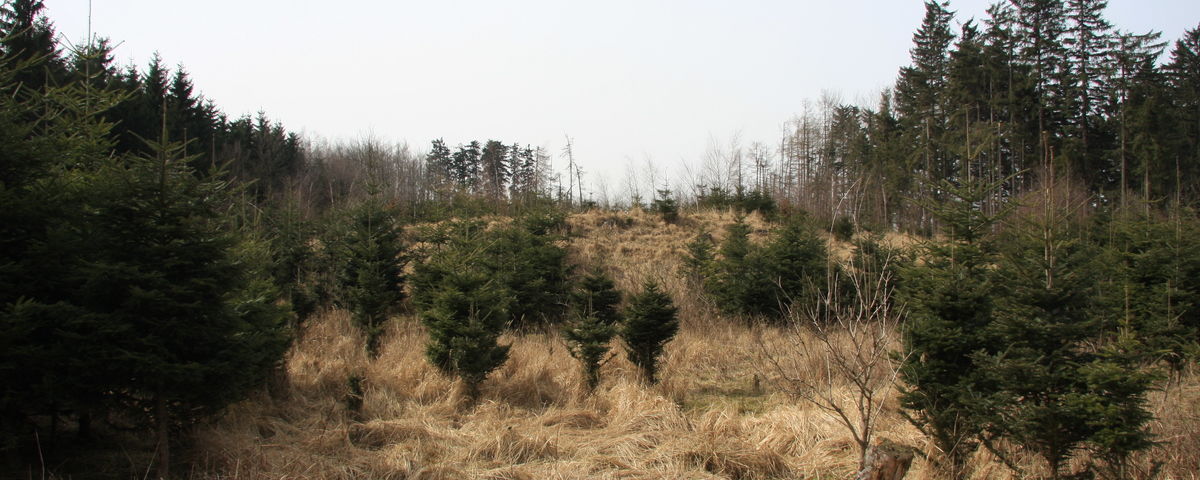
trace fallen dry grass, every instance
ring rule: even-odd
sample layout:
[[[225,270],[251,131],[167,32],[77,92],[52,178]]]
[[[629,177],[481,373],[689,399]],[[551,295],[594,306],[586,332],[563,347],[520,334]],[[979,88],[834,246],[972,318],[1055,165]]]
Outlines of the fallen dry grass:
[[[260,397],[233,406],[221,420],[198,431],[192,454],[198,466],[190,476],[208,479],[439,479],[482,478],[487,479],[850,478],[857,465],[856,447],[847,430],[830,414],[778,391],[773,374],[761,364],[761,348],[788,348],[787,331],[718,318],[677,272],[683,246],[701,227],[717,235],[734,216],[717,212],[690,215],[678,225],[664,225],[649,213],[635,212],[579,214],[571,218],[573,261],[605,265],[623,290],[636,289],[645,278],[656,278],[678,301],[683,319],[681,332],[667,347],[659,386],[639,384],[633,367],[620,354],[603,367],[602,384],[592,396],[585,393],[582,374],[556,335],[531,334],[501,338],[513,346],[508,362],[487,379],[478,405],[467,406],[459,384],[430,367],[423,357],[425,330],[413,316],[394,317],[384,338],[380,357],[370,361],[362,350],[363,341],[344,311],[329,311],[308,322],[286,361],[291,389],[285,398]],[[1165,462],[1165,478],[1197,478],[1200,441],[1195,426],[1200,423],[1200,380],[1193,372],[1167,392],[1154,394],[1155,428],[1165,444],[1146,458]],[[893,389],[876,435],[928,450],[923,437],[897,414]],[[975,478],[1018,478],[987,455],[974,458]],[[351,374],[363,377],[363,409],[354,415],[344,406]],[[919,459],[908,478],[933,479],[935,474]],[[757,235],[766,234],[766,222],[750,218]],[[833,387],[849,401],[853,391],[847,386]]]

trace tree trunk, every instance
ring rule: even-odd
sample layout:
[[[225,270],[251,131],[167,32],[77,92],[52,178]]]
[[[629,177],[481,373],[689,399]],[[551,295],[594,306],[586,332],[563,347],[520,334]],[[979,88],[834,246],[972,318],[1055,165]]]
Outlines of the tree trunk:
[[[165,479],[169,478],[170,455],[169,443],[170,419],[166,397],[162,394],[158,394],[155,399],[156,448],[156,457],[157,461],[156,470],[156,478],[160,479]]]
[[[870,448],[865,457],[863,467],[857,475],[854,480],[902,480],[911,466],[914,456],[913,450],[909,447],[898,444],[886,439]]]

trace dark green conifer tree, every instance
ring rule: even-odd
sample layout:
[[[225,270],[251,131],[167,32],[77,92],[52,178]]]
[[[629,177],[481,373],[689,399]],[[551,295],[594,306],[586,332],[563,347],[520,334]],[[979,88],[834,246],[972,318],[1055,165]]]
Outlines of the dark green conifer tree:
[[[451,153],[444,140],[439,138],[432,141],[431,147],[430,151],[426,154],[425,163],[426,172],[431,178],[434,189],[439,189],[445,187],[452,177],[451,166]]]
[[[893,95],[889,90],[880,95],[879,105],[876,110],[866,115],[866,135],[871,147],[867,153],[866,179],[872,183],[870,188],[864,188],[867,197],[873,196],[875,192],[880,192],[875,202],[863,202],[866,206],[874,211],[874,215],[869,217],[875,225],[891,228],[897,225],[907,207],[906,200],[915,186],[912,176],[912,171],[906,168],[905,162],[898,161],[908,155],[899,121],[893,109]]]
[[[480,177],[481,147],[478,141],[473,141],[466,145],[459,145],[457,151],[452,155],[449,166],[450,178],[459,189],[465,191],[474,191],[479,185]]]
[[[585,315],[581,313],[575,313],[576,317],[562,326],[562,334],[567,343],[570,354],[581,363],[584,374],[586,388],[589,392],[594,390],[600,384],[600,369],[609,351],[609,343],[616,334],[616,325],[604,321],[593,315]]]
[[[907,419],[934,442],[941,454],[932,459],[935,465],[953,478],[966,478],[967,460],[978,446],[983,422],[978,416],[976,398],[983,386],[982,372],[972,359],[977,353],[994,351],[998,346],[990,331],[995,319],[994,278],[991,267],[996,260],[990,237],[991,228],[1001,217],[981,210],[983,202],[999,184],[986,185],[980,182],[957,186],[943,181],[938,188],[946,192],[946,199],[929,207],[946,229],[947,241],[926,243],[919,255],[925,261],[902,270],[900,297],[909,307],[908,321],[902,331],[902,354],[898,377],[904,383],[900,390],[900,403]]]
[[[1018,61],[1028,73],[1027,84],[1036,114],[1026,128],[1034,154],[1025,160],[1038,162],[1025,165],[1021,168],[1033,168],[1043,163],[1050,155],[1050,149],[1061,152],[1060,144],[1065,116],[1070,109],[1065,88],[1068,84],[1067,51],[1063,42],[1067,27],[1066,3],[1059,0],[1009,0],[1015,7],[1015,36],[1019,50]]]
[[[520,225],[486,228],[481,223],[472,221],[448,222],[440,227],[428,240],[434,247],[427,251],[427,260],[416,265],[411,281],[414,292],[413,302],[422,308],[429,308],[429,296],[417,292],[430,292],[450,273],[451,263],[431,261],[447,252],[463,252],[462,255],[469,255],[472,266],[488,273],[513,298],[504,310],[508,316],[505,320],[512,328],[523,329],[560,321],[569,301],[570,281],[565,249],[557,243],[557,235],[551,232],[551,225],[559,222],[541,215],[532,214],[519,221]]]
[[[694,281],[702,282],[712,274],[716,260],[714,253],[716,246],[712,236],[701,230],[685,247],[685,252],[683,260],[684,270]]]
[[[615,288],[613,281],[600,269],[596,269],[582,278],[572,296],[573,319],[563,326],[562,332],[572,355],[582,363],[586,385],[589,391],[594,390],[599,383],[599,371],[609,350],[609,343],[616,333],[621,317],[619,306],[621,295]]]
[[[661,291],[657,283],[648,280],[644,285],[642,291],[630,298],[629,304],[626,309],[620,333],[626,345],[626,350],[629,358],[639,369],[645,382],[657,383],[658,362],[666,344],[674,337],[678,330],[677,309],[668,294]]]
[[[903,158],[911,159],[905,169],[911,172],[919,172],[919,178],[941,178],[947,164],[941,141],[947,121],[945,100],[949,61],[949,49],[954,36],[949,26],[954,14],[948,10],[949,2],[925,1],[925,18],[921,26],[913,36],[912,65],[901,69],[895,92],[895,108],[899,116],[909,151]],[[929,217],[923,211],[920,220],[923,230],[932,227]]]
[[[267,225],[266,232],[273,260],[271,275],[274,279],[277,287],[289,302],[298,319],[301,323],[317,311],[327,298],[322,298],[328,286],[321,284],[320,271],[318,264],[318,253],[311,243],[317,235],[314,223],[303,217],[297,205],[290,203],[278,206],[269,212],[266,218]]]
[[[497,340],[506,327],[509,317],[507,309],[513,300],[512,293],[486,268],[482,268],[477,257],[480,253],[470,245],[477,245],[482,239],[478,230],[465,229],[451,234],[457,237],[449,246],[441,248],[438,254],[429,258],[418,270],[418,281],[414,286],[414,302],[418,305],[420,316],[430,335],[426,348],[426,354],[432,364],[445,373],[459,377],[464,382],[468,399],[472,402],[478,398],[480,386],[489,373],[506,361],[509,347],[498,344]]]
[[[498,202],[504,199],[511,176],[512,170],[511,166],[508,162],[508,147],[499,141],[489,140],[485,145],[480,155],[480,170],[483,193],[494,202]]]
[[[356,207],[349,214],[350,223],[339,247],[343,265],[339,278],[344,293],[343,299],[367,338],[367,351],[373,357],[378,354],[380,337],[384,331],[385,323],[403,298],[403,265],[405,261],[400,226],[396,223],[395,214],[386,208],[379,196],[372,196]]]
[[[720,257],[714,262],[709,275],[703,279],[706,291],[724,312],[734,314],[763,314],[776,299],[772,294],[772,279],[767,275],[757,247],[751,243],[749,237],[750,227],[740,218],[726,228],[726,234],[718,251]]]
[[[1045,180],[1044,195],[1033,211],[1006,232],[997,268],[1000,289],[993,324],[987,327],[1003,348],[977,350],[973,357],[988,386],[974,391],[980,400],[975,415],[984,420],[984,444],[1013,467],[1015,451],[1022,450],[1041,458],[1053,478],[1075,478],[1087,471],[1067,472],[1067,461],[1085,448],[1094,448],[1117,469],[1122,468],[1131,454],[1151,446],[1147,422],[1153,417],[1143,408],[1151,377],[1142,372],[1139,358],[1121,350],[1135,346],[1127,328],[1119,341],[1099,351],[1091,347],[1105,336],[1103,318],[1096,315],[1097,281],[1101,277],[1096,246],[1084,242],[1078,226],[1069,220],[1076,205],[1068,205],[1055,196],[1055,178]]]
[[[1149,363],[1163,362],[1176,375],[1197,355],[1200,336],[1200,278],[1194,274],[1200,270],[1200,228],[1194,218],[1181,218],[1170,221],[1131,216],[1122,210],[1123,218],[1110,219],[1098,225],[1105,231],[1097,234],[1099,246],[1104,249],[1103,285],[1099,299],[1101,315],[1108,319],[1103,329],[1107,332],[1128,331],[1143,348],[1137,352]]]
[[[14,80],[25,89],[39,91],[48,86],[55,86],[66,79],[66,68],[55,39],[55,29],[44,13],[45,6],[42,0],[13,0],[5,2],[0,9],[0,52],[5,60],[17,68]]]
[[[1147,98],[1146,92],[1154,89],[1146,81],[1156,78],[1151,71],[1165,44],[1158,42],[1160,34],[1155,31],[1140,35],[1118,32],[1112,60],[1114,73],[1110,86],[1110,120],[1115,123],[1116,137],[1112,152],[1117,205],[1126,209],[1134,198],[1131,193],[1144,189],[1145,185],[1140,180],[1138,172],[1143,170],[1140,164],[1141,158],[1135,153],[1134,140],[1140,136],[1139,128],[1144,128],[1146,108],[1141,107]],[[1143,188],[1134,188],[1141,183]]]
[[[1101,191],[1108,188],[1114,170],[1101,153],[1108,147],[1109,135],[1103,128],[1100,116],[1109,80],[1112,76],[1111,67],[1112,49],[1114,45],[1112,26],[1104,17],[1104,11],[1107,7],[1107,0],[1068,0],[1066,4],[1066,35],[1063,41],[1067,47],[1064,79],[1063,102],[1066,107],[1064,132],[1068,138],[1064,145],[1063,153],[1071,163],[1075,175],[1084,179],[1094,191]]]
[[[167,124],[170,137],[176,139],[185,145],[185,153],[193,159],[191,166],[198,174],[203,174],[218,167],[214,158],[215,136],[219,120],[216,116],[215,107],[194,91],[194,84],[181,64],[176,70],[167,90],[166,107]]]
[[[515,299],[509,309],[513,327],[522,328],[558,321],[564,312],[564,305],[568,302],[569,284],[566,250],[556,243],[559,236],[540,226],[541,222],[531,221],[527,218],[523,225],[500,229],[491,234],[490,258],[484,260],[505,284]]]
[[[541,186],[539,156],[535,154],[535,150],[527,146],[522,148],[519,144],[515,143],[508,148],[509,156],[507,160],[511,170],[510,199],[528,204],[541,192],[537,191]]]
[[[1040,229],[1004,239],[1005,251],[1001,257],[999,277],[1005,279],[999,286],[1006,290],[998,299],[994,323],[987,327],[1005,347],[976,351],[975,363],[991,388],[974,391],[982,399],[974,414],[985,421],[985,442],[989,449],[1010,460],[1012,455],[995,440],[1003,438],[1040,456],[1045,462],[1054,478],[1061,478],[1064,462],[1082,447],[1092,432],[1089,421],[1094,413],[1088,407],[1088,379],[1077,370],[1096,359],[1081,348],[1081,343],[1094,335],[1100,325],[1089,313],[1092,294],[1087,273],[1078,270],[1093,254],[1082,244],[1059,233]]]
[[[673,224],[677,222],[679,217],[678,206],[676,201],[672,194],[671,190],[664,188],[656,191],[656,194],[651,206],[652,210],[659,214],[663,221],[669,224]]]
[[[574,308],[585,316],[595,316],[599,321],[611,324],[619,323],[621,316],[619,305],[622,299],[621,292],[616,289],[613,281],[603,270],[596,268],[579,280],[576,288],[572,293],[572,304]]]
[[[825,287],[829,265],[824,243],[800,217],[787,220],[774,231],[765,245],[757,246],[749,241],[749,227],[740,220],[729,226],[719,252],[721,256],[706,267],[704,280],[705,290],[722,310],[728,313],[750,315],[765,315],[780,319],[793,308],[793,302],[804,302]],[[706,255],[702,250],[697,255]]]
[[[1177,173],[1174,183],[1179,187],[1175,193],[1181,196],[1181,205],[1195,205],[1200,199],[1200,25],[1185,32],[1182,38],[1175,43],[1171,53],[1171,61],[1165,66],[1171,91],[1172,103],[1175,109],[1177,121],[1175,139],[1175,169]]]
[[[779,315],[787,313],[795,302],[802,302],[819,296],[819,292],[825,288],[827,275],[831,266],[829,262],[825,243],[802,218],[793,218],[786,221],[774,232],[762,251],[761,264],[766,268],[765,275],[772,283],[772,293],[761,307],[764,312]]]
[[[114,388],[98,370],[109,356],[96,352],[107,348],[100,331],[111,331],[81,304],[82,279],[79,272],[86,263],[85,255],[97,248],[84,224],[92,192],[86,187],[92,172],[113,146],[107,137],[113,126],[97,116],[121,100],[120,94],[77,86],[36,90],[27,89],[16,79],[21,76],[12,63],[0,62],[0,352],[0,447],[0,459],[9,460],[20,444],[33,442],[31,415],[50,415],[52,431],[61,415],[74,413],[84,426],[79,431],[86,436],[88,413],[105,408],[104,392]],[[34,63],[21,63],[21,69],[42,68]]]
[[[114,381],[110,391],[134,405],[133,414],[151,419],[156,433],[158,476],[168,477],[170,435],[178,423],[187,424],[242,397],[249,389],[265,380],[288,346],[287,311],[275,304],[278,293],[249,267],[252,263],[239,252],[241,242],[221,216],[228,189],[224,182],[198,180],[187,167],[181,146],[161,141],[150,143],[157,156],[108,163],[94,178],[88,226],[92,253],[83,272],[82,304],[97,316],[97,324],[109,332],[96,342],[104,345],[103,364],[96,367],[97,376]]]

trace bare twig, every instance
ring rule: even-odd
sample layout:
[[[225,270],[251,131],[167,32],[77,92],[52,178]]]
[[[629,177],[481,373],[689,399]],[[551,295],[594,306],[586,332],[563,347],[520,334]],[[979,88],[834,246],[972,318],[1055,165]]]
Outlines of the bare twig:
[[[781,389],[834,416],[849,432],[859,448],[861,465],[874,436],[877,422],[883,412],[886,394],[898,376],[898,364],[890,361],[894,336],[903,313],[892,302],[891,278],[886,267],[892,260],[890,256],[879,266],[849,265],[832,275],[826,290],[803,303],[792,301],[787,309],[790,324],[784,328],[781,345],[772,345],[759,338],[763,362],[778,380]],[[847,383],[851,392],[848,397],[839,393]],[[841,292],[844,279],[849,291]]]

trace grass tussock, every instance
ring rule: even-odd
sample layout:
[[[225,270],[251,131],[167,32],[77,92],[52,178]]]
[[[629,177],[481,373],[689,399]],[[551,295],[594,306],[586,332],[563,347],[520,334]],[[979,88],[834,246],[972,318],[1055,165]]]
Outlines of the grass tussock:
[[[681,306],[681,332],[666,348],[659,385],[645,386],[614,341],[614,358],[603,367],[601,385],[589,396],[579,367],[556,334],[505,335],[500,341],[512,345],[510,359],[484,382],[479,403],[468,406],[460,384],[430,366],[423,356],[426,333],[414,316],[399,316],[391,320],[378,358],[370,360],[363,349],[365,342],[344,311],[329,311],[308,321],[286,361],[291,393],[280,401],[264,396],[232,406],[221,420],[199,429],[191,453],[197,466],[189,476],[200,479],[547,479],[701,479],[852,478],[858,462],[856,446],[848,431],[833,415],[784,392],[778,375],[762,363],[764,350],[787,360],[785,366],[802,375],[819,376],[823,359],[788,349],[811,339],[787,337],[804,333],[720,318],[678,273],[680,251],[700,227],[719,235],[734,218],[728,211],[687,215],[678,225],[666,225],[653,214],[636,211],[617,213],[592,212],[571,217],[571,253],[576,264],[604,265],[622,290],[634,290],[646,278],[656,278]],[[1152,424],[1163,444],[1140,460],[1143,465],[1162,461],[1164,478],[1193,479],[1200,468],[1200,438],[1194,431],[1200,420],[1200,379],[1192,372],[1150,399],[1158,419]],[[894,389],[890,389],[875,434],[932,454],[926,440],[898,414]],[[1020,478],[984,452],[972,459],[973,479],[1011,479]],[[362,409],[355,414],[347,409],[350,376],[362,377]],[[938,478],[920,457],[907,478],[921,480]],[[850,385],[829,385],[833,396],[850,401],[855,393]],[[766,222],[750,217],[756,235],[766,235]]]

